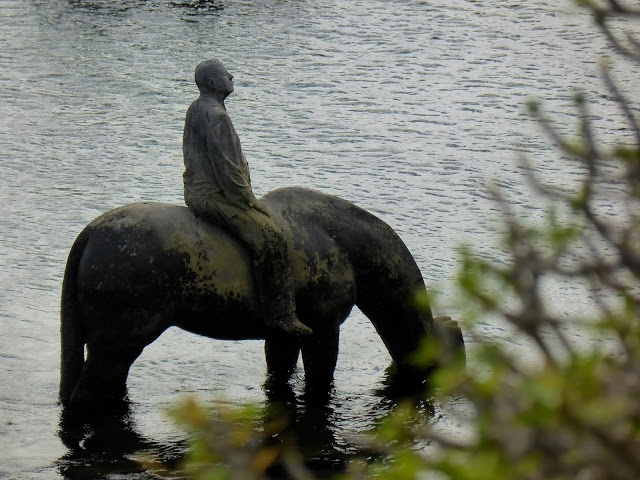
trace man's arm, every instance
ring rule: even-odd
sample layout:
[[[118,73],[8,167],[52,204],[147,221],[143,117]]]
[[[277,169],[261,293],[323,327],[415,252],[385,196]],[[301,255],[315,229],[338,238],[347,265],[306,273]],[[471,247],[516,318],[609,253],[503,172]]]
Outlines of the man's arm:
[[[267,216],[271,216],[270,215],[269,211],[266,205],[262,200],[256,198],[253,208]]]
[[[219,184],[222,188],[226,198],[232,203],[247,209],[255,205],[256,199],[251,187],[248,166],[241,149],[239,140],[229,117],[225,114],[216,116],[208,133],[207,144],[210,162]]]

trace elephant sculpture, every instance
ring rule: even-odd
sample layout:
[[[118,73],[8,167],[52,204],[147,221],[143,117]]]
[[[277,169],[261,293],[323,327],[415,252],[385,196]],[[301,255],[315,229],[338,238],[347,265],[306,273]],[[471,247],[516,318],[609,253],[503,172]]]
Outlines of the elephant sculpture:
[[[424,376],[430,368],[418,369],[409,359],[424,338],[445,330],[459,347],[463,336],[454,321],[435,322],[428,308],[416,306],[415,295],[426,293],[421,273],[404,243],[387,223],[349,202],[337,197],[302,188],[281,188],[263,197],[274,218],[283,227],[293,272],[298,317],[315,332],[308,338],[295,337],[264,325],[256,305],[250,260],[243,247],[226,232],[201,218],[185,207],[153,202],[135,203],[111,210],[90,223],[78,236],[70,252],[63,281],[61,309],[61,359],[60,400],[64,405],[100,402],[124,397],[129,368],[142,351],[171,325],[216,339],[264,339],[268,373],[276,378],[290,378],[301,351],[307,387],[329,389],[337,361],[339,329],[355,304],[372,322],[399,370]]]

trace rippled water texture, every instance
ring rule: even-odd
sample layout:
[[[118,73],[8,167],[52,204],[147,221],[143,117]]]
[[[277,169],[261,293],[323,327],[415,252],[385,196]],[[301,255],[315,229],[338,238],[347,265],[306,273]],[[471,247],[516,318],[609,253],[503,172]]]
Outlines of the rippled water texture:
[[[597,76],[597,62],[604,47],[587,18],[557,1],[520,2],[474,1],[247,1],[193,2],[102,0],[1,0],[0,5],[0,270],[0,323],[0,478],[102,477],[135,478],[131,460],[141,448],[167,459],[181,453],[183,434],[167,420],[163,410],[188,392],[223,403],[264,402],[264,363],[261,342],[225,342],[198,338],[180,331],[168,331],[141,356],[130,372],[131,426],[134,447],[110,454],[69,452],[57,434],[60,410],[56,403],[59,362],[59,292],[68,249],[83,226],[104,211],[132,201],[151,200],[182,204],[182,125],[187,106],[198,96],[191,76],[196,63],[211,56],[221,58],[235,77],[236,91],[227,104],[251,166],[255,192],[261,194],[284,185],[300,185],[345,197],[376,213],[397,230],[415,256],[428,286],[441,293],[443,314],[458,315],[455,295],[450,288],[460,243],[470,244],[484,255],[500,255],[495,250],[495,207],[483,188],[493,178],[532,219],[545,213],[526,204],[531,198],[514,159],[524,151],[538,163],[540,175],[570,188],[579,171],[575,165],[552,161],[557,156],[526,115],[524,105],[530,97],[542,98],[561,126],[573,129],[570,96],[578,86],[589,94],[602,138],[620,134],[620,117],[607,100]],[[351,435],[371,428],[393,405],[377,394],[389,357],[372,327],[359,312],[354,312],[343,328],[334,399],[325,411],[300,413],[318,457],[352,452]],[[445,430],[457,434],[457,421],[436,405],[433,418]],[[559,292],[558,308],[575,309],[566,292]],[[497,338],[507,334],[489,322],[483,332]],[[630,74],[616,66],[622,84]]]

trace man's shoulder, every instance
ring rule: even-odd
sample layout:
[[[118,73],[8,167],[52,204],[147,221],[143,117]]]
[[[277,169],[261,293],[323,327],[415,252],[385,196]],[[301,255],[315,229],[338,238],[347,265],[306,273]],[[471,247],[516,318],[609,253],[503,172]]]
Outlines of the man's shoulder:
[[[204,122],[211,126],[215,125],[219,127],[230,124],[232,123],[225,109],[215,103],[198,99],[192,103],[187,112],[186,118],[187,122]]]
[[[228,117],[227,113],[223,106],[216,102],[206,99],[198,98],[190,106],[189,110],[196,111],[207,112],[209,115],[219,117]]]

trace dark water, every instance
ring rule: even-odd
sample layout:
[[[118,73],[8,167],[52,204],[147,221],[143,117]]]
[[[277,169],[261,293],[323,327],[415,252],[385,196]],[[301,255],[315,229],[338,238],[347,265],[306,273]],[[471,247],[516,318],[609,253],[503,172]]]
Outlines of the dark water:
[[[183,452],[185,434],[168,420],[164,411],[188,393],[219,404],[266,403],[261,342],[222,342],[170,330],[145,351],[132,369],[129,380],[130,408],[126,424],[86,440],[82,450],[69,449],[58,436],[61,410],[56,402],[59,364],[59,292],[68,249],[83,226],[104,211],[132,201],[149,200],[182,204],[181,132],[185,110],[197,94],[192,81],[193,68],[200,60],[218,56],[235,76],[236,91],[227,104],[251,166],[255,192],[261,195],[283,185],[300,185],[342,196],[377,214],[396,229],[415,256],[428,286],[440,295],[438,314],[460,315],[452,285],[460,243],[471,244],[483,255],[495,255],[495,207],[483,187],[494,178],[533,221],[545,212],[526,205],[531,196],[514,159],[523,151],[538,163],[540,175],[568,188],[575,184],[579,168],[555,161],[556,155],[524,111],[527,98],[541,98],[562,128],[572,128],[571,95],[578,86],[589,94],[603,140],[626,134],[598,79],[596,66],[604,45],[585,16],[561,2],[423,1],[127,1],[1,0],[0,5],[0,269],[0,478],[146,478],[136,471],[135,459],[146,453],[170,460]],[[343,328],[335,391],[326,409],[313,410],[300,397],[303,375],[301,368],[294,381],[301,437],[314,458],[333,462],[356,451],[351,436],[371,429],[395,404],[378,393],[390,358],[367,319],[355,310]],[[448,409],[433,405],[433,422],[448,434],[465,435],[455,415],[466,410],[454,401]],[[575,302],[569,292],[556,291],[557,308],[588,315],[590,304]],[[516,343],[525,358],[533,354],[497,325],[487,322],[481,332]],[[616,66],[622,84],[633,76],[622,64]]]

